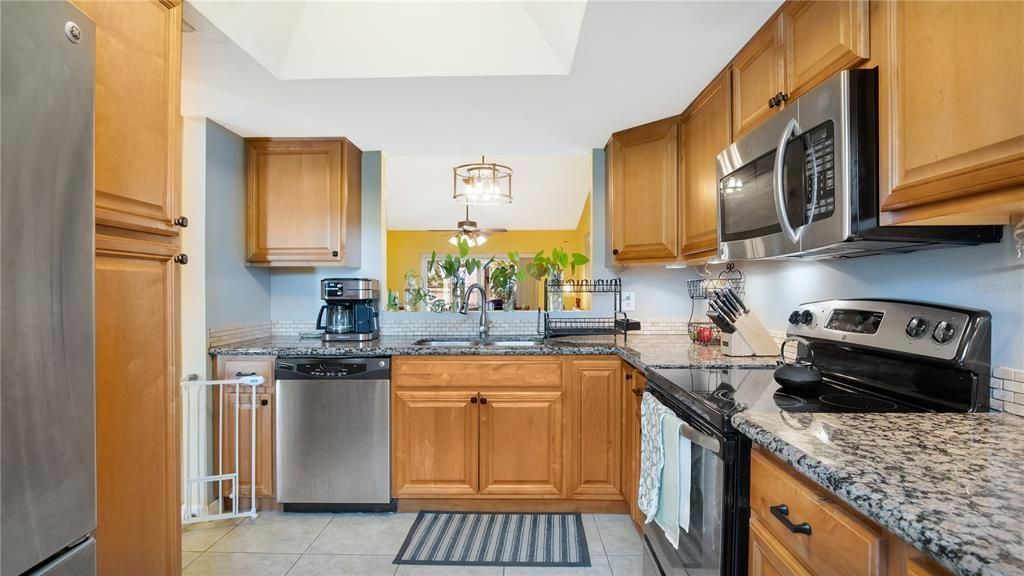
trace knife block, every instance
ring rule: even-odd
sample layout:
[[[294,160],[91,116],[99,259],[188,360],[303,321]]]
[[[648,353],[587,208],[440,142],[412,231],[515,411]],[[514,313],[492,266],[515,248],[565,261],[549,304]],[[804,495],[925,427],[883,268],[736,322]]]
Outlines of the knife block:
[[[751,312],[742,316],[734,323],[736,330],[733,334],[721,333],[720,338],[721,353],[726,356],[736,357],[743,356],[779,356],[779,347],[764,327],[757,316]]]

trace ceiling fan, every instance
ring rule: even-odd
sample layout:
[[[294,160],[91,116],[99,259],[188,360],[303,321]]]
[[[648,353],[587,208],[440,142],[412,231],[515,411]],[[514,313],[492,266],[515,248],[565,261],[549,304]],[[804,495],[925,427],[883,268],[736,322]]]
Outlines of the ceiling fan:
[[[449,242],[454,245],[457,245],[460,239],[465,239],[471,247],[483,245],[487,240],[489,235],[497,233],[507,232],[506,228],[480,228],[476,221],[470,219],[469,214],[469,206],[466,204],[466,214],[465,219],[457,223],[457,229],[439,230],[431,230],[429,231],[450,234]]]

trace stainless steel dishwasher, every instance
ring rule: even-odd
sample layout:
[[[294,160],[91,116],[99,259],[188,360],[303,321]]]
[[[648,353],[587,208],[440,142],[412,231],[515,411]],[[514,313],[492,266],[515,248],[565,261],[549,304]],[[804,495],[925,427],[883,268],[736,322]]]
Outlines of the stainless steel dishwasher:
[[[281,358],[276,363],[276,478],[277,498],[286,511],[381,511],[395,509],[390,494],[390,358]]]

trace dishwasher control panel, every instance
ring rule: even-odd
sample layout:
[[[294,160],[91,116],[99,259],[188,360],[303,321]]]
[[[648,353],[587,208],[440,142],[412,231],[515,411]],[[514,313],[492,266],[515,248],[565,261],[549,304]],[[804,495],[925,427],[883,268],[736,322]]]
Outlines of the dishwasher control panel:
[[[390,358],[294,358],[292,359],[279,359],[276,364],[276,380],[327,379],[389,379]]]

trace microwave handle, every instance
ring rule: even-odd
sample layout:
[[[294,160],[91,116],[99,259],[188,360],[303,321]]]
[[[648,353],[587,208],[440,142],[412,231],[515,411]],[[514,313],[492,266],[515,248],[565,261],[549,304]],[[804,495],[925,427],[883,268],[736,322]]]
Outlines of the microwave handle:
[[[790,139],[797,136],[802,132],[796,119],[791,118],[782,132],[779,144],[776,150],[773,187],[775,209],[783,232],[791,243],[797,243],[800,239],[803,232],[813,219],[813,208],[808,223],[798,229],[793,228],[788,218],[788,213],[785,205],[783,173],[786,147]],[[816,162],[812,160],[811,164],[814,171],[811,180],[811,207],[815,206],[817,202],[817,169]]]

